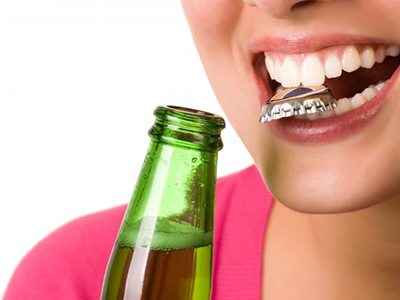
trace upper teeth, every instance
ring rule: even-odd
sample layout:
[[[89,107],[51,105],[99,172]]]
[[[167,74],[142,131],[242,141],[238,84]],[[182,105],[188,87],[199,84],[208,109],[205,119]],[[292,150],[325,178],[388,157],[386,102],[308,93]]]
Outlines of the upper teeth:
[[[332,49],[323,53],[299,54],[294,54],[286,55],[274,53],[265,53],[265,60],[266,66],[271,78],[281,83],[283,87],[296,87],[301,85],[306,86],[316,86],[324,83],[325,77],[330,78],[340,77],[343,70],[347,72],[353,72],[361,67],[368,68],[372,68],[375,62],[382,63],[387,55],[395,57],[400,54],[400,48],[396,45],[372,47],[373,46],[357,46],[351,45],[344,48]]]

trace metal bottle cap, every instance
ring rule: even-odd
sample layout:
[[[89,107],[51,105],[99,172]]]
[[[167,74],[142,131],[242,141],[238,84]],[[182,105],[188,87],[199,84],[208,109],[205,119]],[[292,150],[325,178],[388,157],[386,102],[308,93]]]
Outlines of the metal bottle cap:
[[[296,115],[302,115],[325,111],[334,109],[337,104],[336,99],[334,99],[330,91],[326,86],[320,85],[321,86],[307,87],[301,86],[299,87],[289,88],[277,93],[269,99],[267,103],[263,106],[259,122],[264,123],[274,120],[286,117],[290,117]]]

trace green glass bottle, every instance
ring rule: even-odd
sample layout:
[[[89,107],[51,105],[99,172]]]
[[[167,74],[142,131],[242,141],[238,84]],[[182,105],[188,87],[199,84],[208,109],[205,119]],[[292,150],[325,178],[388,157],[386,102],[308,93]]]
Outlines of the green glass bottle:
[[[212,272],[212,259],[213,225],[217,158],[218,152],[223,146],[220,134],[225,125],[224,121],[220,116],[197,110],[173,106],[158,106],[154,112],[156,120],[149,132],[151,140],[133,195],[124,217],[110,258],[104,280],[101,299],[106,300],[126,299],[131,300],[205,300],[210,298]]]

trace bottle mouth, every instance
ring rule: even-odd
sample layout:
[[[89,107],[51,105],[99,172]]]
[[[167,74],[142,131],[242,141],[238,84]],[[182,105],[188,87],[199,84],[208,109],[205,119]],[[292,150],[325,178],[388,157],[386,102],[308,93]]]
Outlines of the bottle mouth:
[[[156,116],[156,120],[153,126],[149,131],[149,134],[152,139],[159,142],[192,148],[211,151],[219,151],[223,146],[220,134],[225,127],[225,121],[221,116],[208,112],[196,109],[189,108],[171,105],[159,106],[155,109],[154,114]]]
[[[215,126],[222,129],[226,126],[223,118],[216,114],[196,109],[171,105],[167,105],[164,107],[158,107],[155,112],[156,114],[157,109],[161,109],[165,108],[170,110],[168,113],[172,116],[179,117],[183,119],[190,120],[196,122],[196,121],[201,122],[206,121],[204,122],[210,123],[211,126]]]
[[[177,106],[171,105],[166,105],[166,108],[169,108],[173,110],[176,110],[188,113],[193,114],[197,116],[216,117],[221,118],[221,117],[215,114],[200,110],[184,107]]]

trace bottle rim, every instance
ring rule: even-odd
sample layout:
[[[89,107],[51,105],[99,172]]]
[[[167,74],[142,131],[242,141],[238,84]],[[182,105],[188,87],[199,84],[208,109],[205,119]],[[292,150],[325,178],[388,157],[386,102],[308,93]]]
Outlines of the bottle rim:
[[[222,117],[216,114],[201,110],[190,108],[173,105],[167,105],[164,107],[169,108],[170,108],[174,110],[182,111],[186,113],[193,114],[197,116],[201,116],[213,118],[222,118]]]
[[[221,129],[225,128],[225,124],[224,119],[220,116],[216,114],[201,110],[197,109],[179,106],[173,105],[168,105],[162,106],[157,107],[155,111],[156,116],[158,111],[163,111],[169,115],[169,116],[178,117],[185,120],[203,123],[207,123],[211,126],[215,126],[216,128]]]

